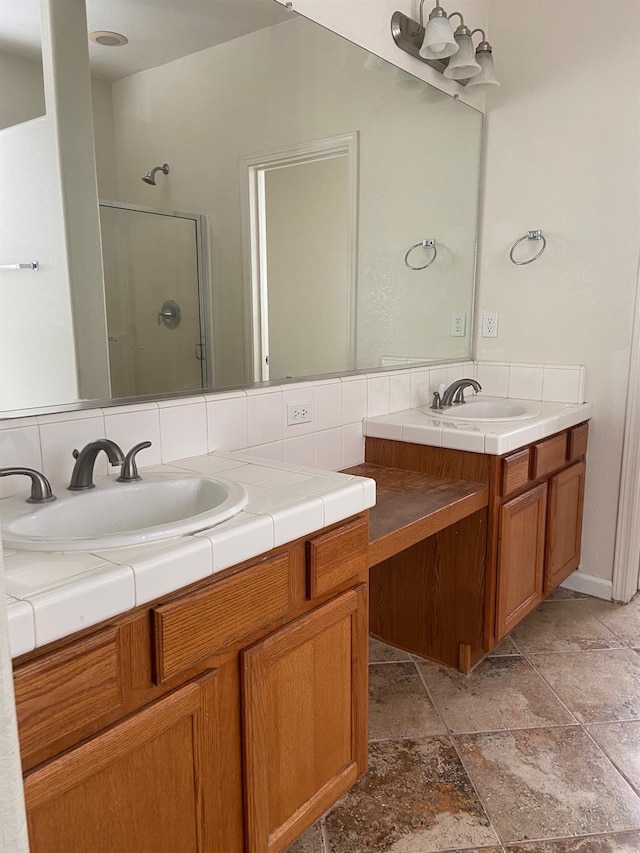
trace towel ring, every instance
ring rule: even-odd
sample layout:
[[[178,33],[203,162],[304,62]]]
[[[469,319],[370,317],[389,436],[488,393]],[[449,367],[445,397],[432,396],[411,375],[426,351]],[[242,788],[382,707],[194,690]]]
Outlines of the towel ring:
[[[515,242],[511,248],[510,255],[511,262],[517,265],[527,265],[538,259],[543,253],[546,247],[546,240],[541,230],[530,230]],[[513,254],[515,247],[525,240],[542,240],[542,246],[538,253],[528,260],[520,261],[515,260]]]
[[[409,248],[405,255],[404,261],[406,266],[411,270],[416,271],[423,270],[431,266],[437,258],[437,251],[434,239],[426,239],[415,244]],[[409,263],[408,258],[412,251],[420,247],[433,250],[433,257],[424,266],[413,266]]]

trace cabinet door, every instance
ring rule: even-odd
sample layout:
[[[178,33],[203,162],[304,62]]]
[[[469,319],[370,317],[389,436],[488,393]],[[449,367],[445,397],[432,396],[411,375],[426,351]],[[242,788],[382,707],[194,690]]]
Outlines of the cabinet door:
[[[284,850],[346,792],[367,767],[367,666],[368,612],[366,586],[362,585],[339,596],[254,645],[243,653],[243,711],[245,760],[247,853],[277,853]]]
[[[547,484],[544,483],[507,502],[500,507],[498,551],[498,580],[496,626],[497,640],[503,637],[528,613],[542,600],[547,492]]]
[[[580,556],[585,476],[585,464],[582,460],[551,478],[549,485],[549,504],[546,551],[545,580],[545,594],[551,591],[579,566]]]
[[[208,729],[216,724],[216,673],[189,684],[25,776],[25,793],[31,853],[177,853],[215,853],[223,848],[216,845],[212,828],[213,808],[212,798],[214,763]],[[223,714],[216,725],[224,725]]]

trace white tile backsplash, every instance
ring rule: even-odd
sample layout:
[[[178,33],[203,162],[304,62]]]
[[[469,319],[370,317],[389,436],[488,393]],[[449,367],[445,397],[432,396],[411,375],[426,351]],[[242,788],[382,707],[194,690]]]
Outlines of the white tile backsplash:
[[[42,470],[43,466],[41,453],[40,434],[37,424],[27,423],[26,425],[13,429],[4,429],[0,431],[0,467],[27,467]],[[31,484],[28,478],[24,476],[10,476],[0,478],[0,498],[7,497],[16,494],[23,494],[28,497],[30,490]]]
[[[362,421],[367,415],[368,410],[367,405],[367,379],[362,377],[343,377],[341,382],[342,386],[342,406],[343,424],[351,424]]]
[[[465,376],[478,378],[486,395],[574,403],[584,401],[585,368],[579,365],[534,364],[468,361],[375,374],[346,376],[336,379],[218,393],[153,402],[0,421],[0,468],[16,465],[36,468],[55,481],[67,483],[74,463],[70,451],[100,437],[110,437],[126,450],[140,441],[151,440],[154,446],[139,456],[140,468],[197,457],[216,450],[231,451],[247,449],[249,457],[262,456],[268,461],[335,470],[363,462],[364,449],[361,419],[428,405],[438,385]],[[286,427],[286,403],[312,400],[314,417],[310,424]],[[0,478],[0,498],[28,491],[29,483],[22,477]],[[98,455],[95,474],[102,475],[110,471],[105,454]],[[411,442],[411,424],[404,425],[402,439]]]
[[[343,422],[342,411],[342,384],[338,378],[324,382],[313,382],[313,421],[314,431],[322,431],[341,427]]]
[[[252,447],[283,440],[283,413],[282,390],[278,388],[274,390],[260,389],[260,393],[251,391],[248,392],[248,446]]]
[[[482,394],[493,397],[508,397],[509,389],[509,363],[488,363],[478,363],[476,373],[476,378],[482,387]],[[465,396],[471,396],[472,392],[468,389]]]
[[[208,445],[209,452],[221,449],[228,450],[236,450],[245,449],[248,445],[248,402],[247,395],[242,391],[235,394],[210,395],[206,398]]]
[[[160,418],[161,450],[162,462],[167,463],[184,458],[207,454],[207,416],[205,400],[200,401],[180,406],[176,405],[166,406],[160,404],[159,414]]]
[[[154,403],[146,406],[125,406],[104,410],[105,429],[106,437],[117,443],[126,454],[137,441],[152,441],[152,446],[139,452],[135,458],[140,469],[147,468],[161,463],[160,415],[158,405]],[[138,440],[132,441],[131,436],[139,436]]]

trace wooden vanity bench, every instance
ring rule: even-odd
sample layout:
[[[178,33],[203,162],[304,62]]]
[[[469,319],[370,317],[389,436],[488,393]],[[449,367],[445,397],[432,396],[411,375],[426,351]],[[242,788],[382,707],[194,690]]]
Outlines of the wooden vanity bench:
[[[490,489],[485,484],[368,463],[349,468],[345,473],[375,479],[377,489],[377,504],[370,511],[368,563],[370,568],[370,633],[384,641],[457,668],[466,673],[486,654],[483,647],[484,604],[486,581],[487,510]]]

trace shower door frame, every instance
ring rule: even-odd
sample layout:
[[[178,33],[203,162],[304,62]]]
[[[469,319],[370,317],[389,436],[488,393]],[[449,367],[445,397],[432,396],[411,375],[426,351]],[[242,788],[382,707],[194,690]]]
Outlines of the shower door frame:
[[[196,232],[196,251],[200,338],[200,343],[204,352],[204,359],[198,359],[201,365],[202,391],[215,385],[213,322],[211,291],[210,258],[208,244],[208,237],[207,216],[200,214],[195,214],[171,210],[161,210],[145,206],[130,204],[99,199],[99,206],[170,217],[194,221]]]

